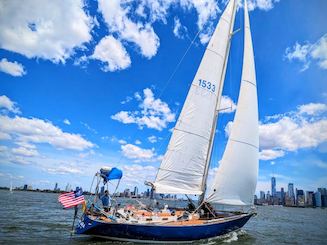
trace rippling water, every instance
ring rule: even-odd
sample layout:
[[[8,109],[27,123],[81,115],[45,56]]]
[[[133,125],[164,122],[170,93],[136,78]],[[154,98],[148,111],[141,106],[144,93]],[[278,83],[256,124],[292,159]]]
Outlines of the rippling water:
[[[58,194],[48,193],[21,192],[17,191],[11,194],[9,191],[0,191],[0,244],[7,244],[19,243],[30,244],[98,244],[102,243],[111,244],[120,244],[120,243],[83,236],[76,236],[70,237],[70,231],[72,223],[73,214],[73,210],[63,210],[57,201]],[[268,206],[264,207],[258,207],[258,215],[250,220],[240,231],[231,233],[222,237],[196,242],[196,244],[224,244],[228,243],[233,244],[327,244],[327,209],[295,208],[275,207]]]

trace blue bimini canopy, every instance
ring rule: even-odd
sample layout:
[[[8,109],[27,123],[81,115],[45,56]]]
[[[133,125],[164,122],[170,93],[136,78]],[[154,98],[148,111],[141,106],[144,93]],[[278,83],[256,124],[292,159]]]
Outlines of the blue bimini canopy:
[[[122,171],[119,169],[114,167],[114,169],[113,167],[109,173],[108,172],[107,178],[108,180],[121,179],[123,175]]]
[[[103,169],[105,168],[100,169],[101,176],[103,177],[105,183],[106,182],[111,180],[120,179],[121,179],[123,175],[122,171],[120,169],[113,167],[115,168],[107,169]]]

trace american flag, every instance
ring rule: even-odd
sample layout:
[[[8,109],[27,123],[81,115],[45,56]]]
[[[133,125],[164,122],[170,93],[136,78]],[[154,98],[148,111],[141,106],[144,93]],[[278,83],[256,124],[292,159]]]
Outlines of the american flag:
[[[58,197],[58,201],[65,207],[63,208],[68,208],[76,206],[79,204],[81,204],[84,202],[85,202],[84,196],[82,195],[82,191],[76,191],[74,192],[70,192],[62,194]]]

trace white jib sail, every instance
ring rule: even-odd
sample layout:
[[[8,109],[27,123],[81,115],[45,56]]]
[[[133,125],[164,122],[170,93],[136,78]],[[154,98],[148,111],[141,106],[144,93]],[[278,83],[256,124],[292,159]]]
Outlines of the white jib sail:
[[[173,131],[171,138],[154,183],[155,191],[159,193],[184,194],[200,194],[203,192],[202,187],[202,181],[204,174],[209,147],[209,143],[214,121],[214,114],[221,96],[224,77],[224,63],[228,56],[228,44],[230,40],[230,34],[233,29],[234,19],[235,13],[234,8],[235,0],[231,0],[222,15],[214,33],[208,45],[193,81],[180,115]]]
[[[248,11],[245,0],[244,7],[244,51],[242,77],[237,109],[226,148],[215,178],[211,192],[208,197],[207,201],[214,203],[234,205],[252,205],[254,192],[256,187],[258,172],[258,148],[259,144],[258,123],[258,116],[257,93],[255,69],[253,50]]]

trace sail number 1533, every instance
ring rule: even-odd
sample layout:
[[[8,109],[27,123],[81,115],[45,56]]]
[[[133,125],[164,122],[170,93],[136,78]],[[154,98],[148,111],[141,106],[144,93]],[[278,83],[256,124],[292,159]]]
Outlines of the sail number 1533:
[[[211,92],[215,92],[216,86],[210,82],[202,79],[199,79],[199,86],[207,89],[211,91]]]

